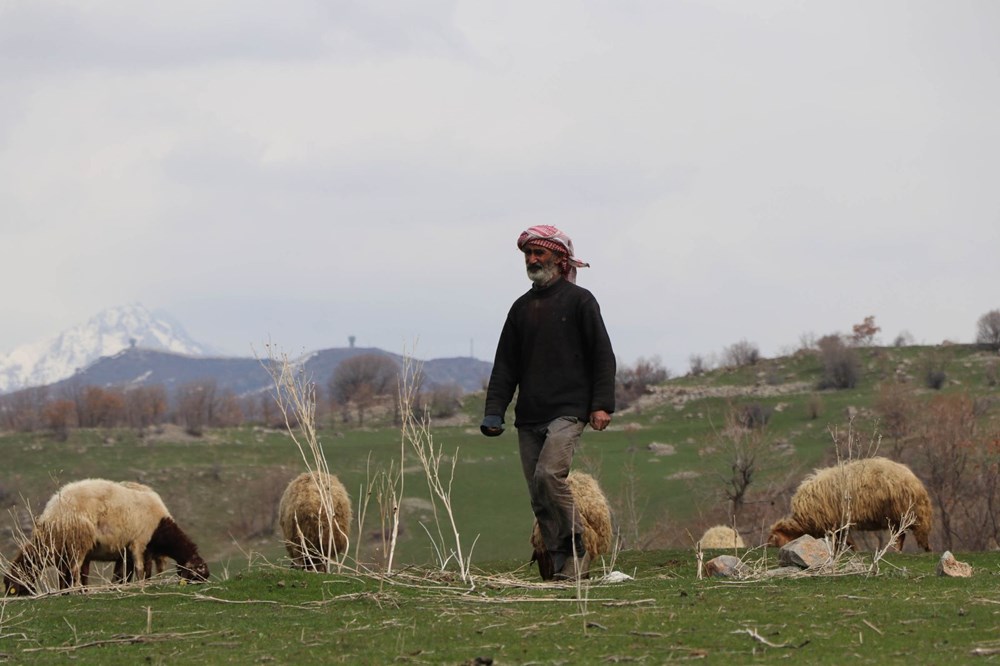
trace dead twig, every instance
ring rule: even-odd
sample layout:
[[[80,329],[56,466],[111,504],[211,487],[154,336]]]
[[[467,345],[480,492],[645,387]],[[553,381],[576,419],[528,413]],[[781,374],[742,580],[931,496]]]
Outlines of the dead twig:
[[[193,631],[195,632],[156,634],[128,635],[116,635],[111,638],[87,642],[69,646],[44,647],[23,649],[23,653],[46,652],[71,652],[85,648],[100,647],[109,645],[140,644],[153,643],[185,639],[197,636],[206,636],[215,632],[206,631]]]
[[[755,640],[769,647],[778,648],[783,648],[798,649],[804,646],[810,642],[809,639],[798,645],[794,645],[787,643],[777,644],[768,640],[759,634],[756,629],[744,629],[731,632],[731,633],[736,634],[746,633]]]

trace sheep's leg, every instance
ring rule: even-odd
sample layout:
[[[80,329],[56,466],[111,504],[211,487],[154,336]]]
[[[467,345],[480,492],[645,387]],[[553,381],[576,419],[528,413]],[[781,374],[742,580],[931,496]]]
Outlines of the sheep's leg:
[[[897,552],[903,552],[903,548],[905,540],[906,535],[905,531],[899,535],[896,545]]]
[[[131,557],[132,567],[131,574],[133,579],[139,581],[143,581],[147,578],[146,574],[145,559],[145,547],[140,551],[135,545],[131,545],[127,551],[126,558]],[[126,570],[128,573],[128,567],[126,564]]]
[[[86,557],[80,567],[80,572],[79,577],[81,586],[87,586],[88,584],[91,561],[89,557]]]

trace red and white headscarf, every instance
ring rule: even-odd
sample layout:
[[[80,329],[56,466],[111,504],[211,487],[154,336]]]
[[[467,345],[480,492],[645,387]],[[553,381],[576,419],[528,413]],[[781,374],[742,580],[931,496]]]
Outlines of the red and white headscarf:
[[[534,245],[548,249],[560,255],[559,268],[563,277],[572,283],[576,282],[577,268],[589,267],[589,263],[582,261],[575,257],[572,241],[569,236],[554,226],[548,225],[536,225],[522,232],[517,241],[518,250],[523,250],[526,245]]]

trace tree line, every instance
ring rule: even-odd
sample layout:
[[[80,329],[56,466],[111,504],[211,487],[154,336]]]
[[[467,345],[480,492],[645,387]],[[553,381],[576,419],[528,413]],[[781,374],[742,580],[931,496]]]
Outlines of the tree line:
[[[49,432],[63,441],[74,428],[130,428],[142,433],[153,427],[176,423],[191,435],[201,436],[206,429],[254,425],[281,428],[287,424],[272,390],[242,395],[220,385],[213,377],[181,384],[171,391],[163,385],[105,386],[70,384],[55,388],[47,386],[30,388],[0,397],[0,429],[19,432]],[[389,356],[372,353],[359,355],[345,360],[338,365],[326,382],[314,384],[317,418],[361,425],[375,412],[399,418],[395,397],[401,366]],[[445,418],[455,414],[460,407],[463,391],[457,384],[429,384],[419,378],[418,407],[437,418]]]

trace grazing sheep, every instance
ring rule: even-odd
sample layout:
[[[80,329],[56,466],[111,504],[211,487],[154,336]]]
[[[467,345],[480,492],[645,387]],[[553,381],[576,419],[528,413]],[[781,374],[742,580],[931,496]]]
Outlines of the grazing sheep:
[[[38,520],[32,537],[13,561],[4,579],[5,589],[14,594],[33,593],[39,575],[46,566],[54,566],[58,569],[61,588],[86,585],[91,561],[110,561],[116,563],[116,577],[123,581],[131,573],[137,578],[145,578],[146,561],[168,556],[177,561],[179,575],[186,580],[203,581],[208,579],[208,568],[193,542],[177,526],[158,494],[147,487],[143,490],[102,479],[87,479],[65,485],[52,496]]]
[[[584,549],[591,560],[610,551],[612,542],[613,532],[611,514],[609,504],[598,483],[592,476],[583,472],[571,471],[566,479],[582,520],[583,526],[582,538]],[[537,561],[542,580],[552,580],[556,573],[551,556],[543,542],[537,520],[533,524],[530,542],[533,549],[532,562]],[[589,577],[589,571],[581,571],[581,577]]]
[[[294,568],[301,568],[315,571],[326,570],[326,564],[347,550],[352,514],[350,497],[341,482],[335,476],[321,472],[307,472],[301,474],[290,482],[282,495],[279,506],[279,522],[288,554]]]
[[[726,549],[741,548],[745,547],[745,543],[737,531],[731,527],[723,525],[717,525],[707,529],[698,542],[701,549]]]
[[[874,457],[814,471],[801,482],[791,501],[791,515],[772,524],[769,544],[779,547],[805,534],[818,538],[841,528],[849,521],[852,528],[863,531],[880,530],[899,526],[908,511],[913,513],[915,521],[910,528],[919,546],[926,551],[930,550],[928,537],[932,524],[932,507],[930,498],[923,484],[907,466],[881,457]],[[902,551],[905,534],[899,536],[897,548]],[[853,541],[849,539],[848,544],[854,547]]]

